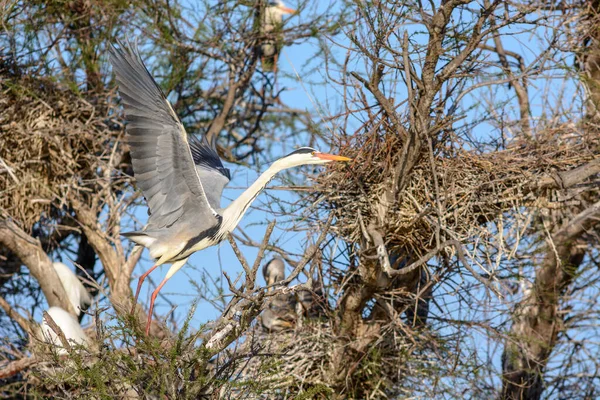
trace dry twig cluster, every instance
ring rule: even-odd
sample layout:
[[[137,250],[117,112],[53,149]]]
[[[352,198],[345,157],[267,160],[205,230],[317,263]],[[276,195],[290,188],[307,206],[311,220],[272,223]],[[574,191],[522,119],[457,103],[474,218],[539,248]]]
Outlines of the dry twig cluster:
[[[545,137],[540,140],[516,143],[506,150],[488,153],[469,151],[449,143],[445,146],[438,146],[432,159],[424,152],[406,184],[385,215],[385,240],[388,251],[394,254],[410,254],[413,261],[435,248],[435,234],[437,222],[441,221],[445,231],[452,237],[462,239],[476,235],[475,229],[485,229],[485,223],[494,220],[499,214],[517,210],[522,206],[551,207],[553,199],[543,196],[547,189],[561,186],[559,173],[571,170],[593,161],[596,157],[594,150],[600,143],[597,137],[582,137],[572,126],[566,125],[551,134],[543,131]],[[331,174],[321,175],[317,181],[317,195],[324,197],[323,207],[332,211],[338,222],[333,230],[349,242],[356,243],[363,241],[367,230],[366,223],[381,210],[376,207],[387,200],[385,196],[395,179],[394,161],[401,155],[402,141],[398,135],[389,131],[384,133],[376,132],[354,136],[341,146],[343,153],[354,158],[354,168],[333,170]]]
[[[82,201],[93,201],[99,169],[105,167],[109,158],[114,155],[108,145],[109,141],[116,141],[122,133],[120,127],[108,119],[101,105],[93,104],[70,91],[59,89],[52,81],[22,79],[5,80],[2,85],[2,105],[0,109],[0,129],[2,136],[0,143],[0,185],[2,191],[0,206],[5,218],[9,216],[15,220],[27,231],[31,231],[36,223],[58,217],[57,212],[69,212],[71,195]],[[112,179],[110,174],[103,179]]]

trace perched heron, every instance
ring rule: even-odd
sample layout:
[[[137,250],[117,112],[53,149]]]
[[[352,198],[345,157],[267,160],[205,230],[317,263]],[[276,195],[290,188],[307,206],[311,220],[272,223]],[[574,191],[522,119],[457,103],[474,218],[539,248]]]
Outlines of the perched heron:
[[[263,276],[266,282],[267,286],[273,285],[275,283],[281,281],[285,279],[285,265],[283,259],[276,257],[267,262],[263,267]],[[269,288],[270,291],[274,288]]]
[[[261,44],[261,62],[263,67],[263,71],[268,72],[276,72],[277,68],[278,56],[283,46],[283,36],[282,32],[283,24],[283,16],[287,14],[295,14],[296,10],[289,8],[280,0],[270,1],[265,9],[260,27],[261,33],[267,37]]]
[[[329,305],[326,298],[322,282],[320,278],[322,271],[322,254],[320,249],[313,244],[307,247],[307,253],[315,252],[311,262],[311,271],[314,271],[313,276],[311,290],[301,290],[297,292],[298,305],[297,310],[298,315],[303,315],[308,318],[316,318],[322,316],[327,312]]]
[[[323,286],[321,280],[317,277],[313,279],[312,291],[306,290],[300,290],[297,294],[299,309],[300,313],[304,315],[308,318],[317,318],[326,314],[329,306],[323,290]]]
[[[54,262],[53,265],[56,272],[63,286],[71,304],[76,311],[78,316],[90,306],[92,302],[92,298],[88,291],[73,271],[69,267],[62,263],[58,262]]]
[[[296,304],[296,300],[294,294],[290,293],[288,294],[279,294],[272,299],[268,307],[262,312],[261,317],[262,324],[265,329],[272,332],[277,332],[294,327],[294,322],[296,318],[295,310]],[[285,279],[285,266],[284,261],[280,258],[276,257],[263,266],[263,275],[267,285],[272,285],[277,282],[281,281]],[[275,288],[269,288],[268,291],[273,291]]]
[[[168,280],[184,265],[192,253],[220,243],[235,228],[253,201],[277,173],[288,168],[309,164],[324,164],[334,161],[350,161],[349,158],[320,152],[312,148],[303,147],[272,163],[252,185],[224,209],[220,205],[223,188],[230,180],[229,170],[224,168],[214,146],[208,143],[207,139],[188,136],[181,122],[168,101],[146,68],[141,58],[136,44],[118,42],[119,48],[111,46],[110,57],[124,107],[127,124],[126,128],[135,179],[147,202],[151,214],[144,230],[121,234],[137,244],[148,248],[152,257],[156,260],[156,264],[140,277],[135,296],[136,302],[143,282],[147,275],[160,265],[167,263],[172,264],[165,277],[151,296],[146,331],[148,335],[155,300],[159,292]]]
[[[68,342],[75,344],[86,345],[90,342],[75,317],[60,307],[51,307],[46,311],[63,333]],[[42,339],[46,342],[58,346],[58,354],[67,354],[67,350],[63,347],[59,337],[44,318],[44,320],[40,326]]]
[[[294,327],[294,323],[296,319],[296,315],[294,310],[295,306],[294,296],[278,295],[269,305],[269,307],[262,312],[261,317],[262,326],[269,332],[278,332],[290,329]]]

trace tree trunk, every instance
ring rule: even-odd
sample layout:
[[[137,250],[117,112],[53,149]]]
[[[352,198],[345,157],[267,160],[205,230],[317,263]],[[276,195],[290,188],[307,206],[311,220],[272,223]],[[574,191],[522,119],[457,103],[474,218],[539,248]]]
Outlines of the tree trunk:
[[[557,342],[558,335],[564,328],[563,314],[559,308],[561,297],[571,282],[584,258],[586,247],[583,235],[597,223],[600,215],[600,201],[583,211],[554,233],[547,243],[545,256],[541,264],[536,270],[534,283],[531,289],[524,294],[521,302],[517,305],[513,314],[513,323],[510,337],[506,344],[502,358],[503,370],[503,384],[501,399],[539,399],[543,390],[543,374],[550,355]]]

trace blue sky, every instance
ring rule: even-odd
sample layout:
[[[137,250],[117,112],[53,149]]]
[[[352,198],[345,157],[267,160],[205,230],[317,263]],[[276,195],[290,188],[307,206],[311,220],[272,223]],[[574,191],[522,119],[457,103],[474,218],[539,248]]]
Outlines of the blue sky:
[[[314,106],[319,103],[323,115],[333,115],[343,105],[339,86],[329,82],[323,68],[314,68],[322,61],[312,58],[319,47],[314,39],[305,43],[293,45],[285,48],[279,62],[279,86],[287,88],[282,95],[283,103],[289,106],[306,110],[312,113],[314,121],[318,121],[320,116]],[[171,308],[170,302],[176,306],[175,318],[179,327],[191,305],[198,297],[198,290],[190,281],[200,282],[205,278],[220,285],[227,294],[227,286],[222,277],[223,270],[233,278],[241,274],[242,269],[228,242],[224,241],[220,245],[198,252],[191,257],[188,265],[181,270],[165,285],[157,302],[156,310],[159,315],[165,315]],[[293,201],[295,194],[284,191],[267,189],[267,193],[261,194],[239,225],[255,240],[262,240],[268,221],[273,219],[271,215],[261,210],[269,195],[285,201]],[[224,192],[223,206],[236,197],[258,176],[256,171],[229,164],[234,178]],[[280,220],[271,240],[276,240],[292,253],[300,253],[307,238],[307,234],[286,232],[286,222]],[[516,35],[504,39],[504,45],[509,50],[514,50],[524,55],[527,62],[536,53],[538,44],[522,36]],[[193,319],[193,325],[198,326],[219,316],[219,312],[208,301],[200,301]],[[142,303],[147,304],[151,293],[164,276],[170,266],[166,265],[156,270],[144,284],[140,297]],[[486,87],[470,93],[460,102],[464,109],[484,102],[491,93]],[[497,135],[497,128],[487,123],[475,125],[472,135],[479,139]],[[146,250],[142,259],[137,265],[132,282],[132,289],[137,285],[137,277],[153,265]],[[532,85],[535,93],[532,97],[534,117],[544,112],[544,106],[535,102],[543,92],[544,87]],[[456,319],[470,319],[472,315],[466,316],[456,303],[452,302],[445,305],[446,309]],[[253,263],[257,253],[257,248],[241,246],[242,251],[249,262]],[[502,111],[516,118],[518,110],[515,101],[508,103]],[[395,94],[397,103],[407,96],[404,85],[397,85]],[[345,48],[335,46],[330,49],[340,58],[345,55]],[[145,207],[141,207],[136,215],[141,222],[147,219]],[[302,23],[302,15],[289,18],[289,24]],[[358,59],[353,65],[357,71],[365,70],[362,61]],[[471,331],[473,342],[483,341],[483,336]],[[479,108],[468,113],[469,119],[477,119]],[[407,25],[409,33],[423,29],[419,26]],[[304,86],[296,79],[294,68],[303,78]],[[322,11],[330,4],[313,2]],[[335,38],[343,45],[347,44],[347,40],[341,35]],[[514,96],[502,87],[503,95]],[[282,151],[282,155],[290,149],[288,144]],[[275,179],[270,186],[276,186],[280,183]],[[419,38],[426,40],[427,36],[420,33]],[[321,82],[324,84],[312,85],[308,82]],[[265,260],[270,259],[271,255],[267,253]],[[331,127],[321,126],[324,131]],[[264,283],[260,275],[259,282]],[[290,2],[291,7],[297,6]]]

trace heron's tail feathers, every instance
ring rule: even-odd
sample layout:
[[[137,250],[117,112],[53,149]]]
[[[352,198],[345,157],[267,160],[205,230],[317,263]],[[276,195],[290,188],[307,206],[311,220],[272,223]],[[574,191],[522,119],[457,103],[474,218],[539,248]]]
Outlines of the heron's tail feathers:
[[[149,249],[156,240],[156,238],[149,236],[146,232],[138,231],[134,231],[132,232],[127,232],[121,233],[121,235],[138,244]]]
[[[262,56],[261,59],[262,68],[264,72],[276,72],[277,70],[277,57],[275,56]]]

